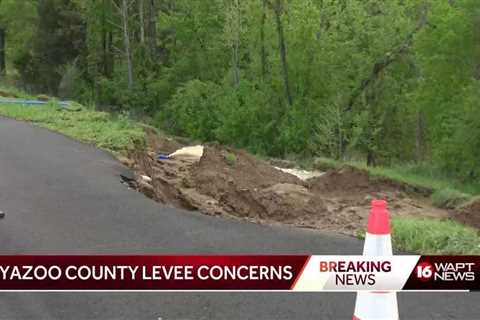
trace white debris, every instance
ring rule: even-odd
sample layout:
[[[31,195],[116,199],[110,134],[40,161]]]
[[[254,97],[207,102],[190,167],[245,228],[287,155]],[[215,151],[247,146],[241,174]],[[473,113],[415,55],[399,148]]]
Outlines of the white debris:
[[[295,168],[291,169],[275,167],[273,167],[281,171],[295,176],[304,181],[305,181],[312,178],[321,176],[325,173],[324,172],[318,171],[309,171]]]
[[[200,145],[196,145],[198,146],[194,146],[186,147],[182,148],[169,155],[169,158],[192,158],[198,160],[203,156],[204,148],[204,146]]]
[[[141,179],[145,182],[147,183],[151,183],[152,182],[152,178],[148,176],[144,175],[141,175]]]

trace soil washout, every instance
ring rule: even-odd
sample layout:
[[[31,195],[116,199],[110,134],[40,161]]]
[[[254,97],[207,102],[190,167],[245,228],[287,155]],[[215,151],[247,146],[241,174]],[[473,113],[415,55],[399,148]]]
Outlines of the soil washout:
[[[462,223],[475,227],[479,229],[480,229],[480,199],[475,199],[473,200],[462,207],[454,214],[454,218]]]
[[[283,223],[302,227],[333,231],[353,235],[365,230],[371,199],[387,199],[392,216],[408,216],[446,218],[450,216],[448,212],[431,206],[424,192],[412,192],[412,188],[386,180],[373,178],[365,171],[347,167],[330,171],[320,176],[303,181],[295,176],[277,169],[272,165],[245,152],[214,145],[207,145],[200,159],[181,157],[164,160],[157,160],[158,152],[168,154],[184,146],[173,138],[161,139],[149,133],[148,149],[132,153],[130,165],[136,173],[136,187],[150,198],[165,204],[190,210],[198,210],[207,215],[226,215],[263,223]],[[152,178],[146,182],[142,175]]]

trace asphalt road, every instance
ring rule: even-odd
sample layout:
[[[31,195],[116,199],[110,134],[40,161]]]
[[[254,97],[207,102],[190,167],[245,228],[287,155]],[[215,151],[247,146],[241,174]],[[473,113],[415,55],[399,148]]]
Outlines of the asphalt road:
[[[204,216],[200,214],[164,207],[131,190],[120,184],[119,174],[127,170],[109,154],[47,130],[0,117],[0,210],[6,211],[6,218],[0,221],[0,254],[103,254],[229,253],[360,254],[363,244],[356,239],[292,228],[262,226],[244,222]],[[355,295],[351,293],[294,294],[244,293],[232,294],[138,293],[0,293],[0,319],[196,319],[352,319]],[[401,293],[399,297],[400,316],[404,319],[480,319],[480,294],[441,293]]]

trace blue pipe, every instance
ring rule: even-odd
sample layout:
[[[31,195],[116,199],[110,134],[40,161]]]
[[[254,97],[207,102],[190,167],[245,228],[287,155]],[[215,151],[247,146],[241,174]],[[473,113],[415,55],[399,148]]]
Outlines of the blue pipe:
[[[0,99],[0,104],[19,104],[27,106],[40,106],[47,105],[49,102],[42,101],[36,100],[14,99]],[[57,102],[60,106],[65,108],[66,107],[70,106],[70,102],[60,101],[62,102]]]

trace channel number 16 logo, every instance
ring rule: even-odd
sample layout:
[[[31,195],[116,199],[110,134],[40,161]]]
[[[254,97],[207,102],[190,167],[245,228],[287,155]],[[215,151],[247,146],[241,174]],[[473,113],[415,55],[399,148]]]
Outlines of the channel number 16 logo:
[[[419,263],[416,267],[416,275],[419,280],[424,281],[429,281],[433,276],[433,265],[427,262],[421,262],[423,263]]]

